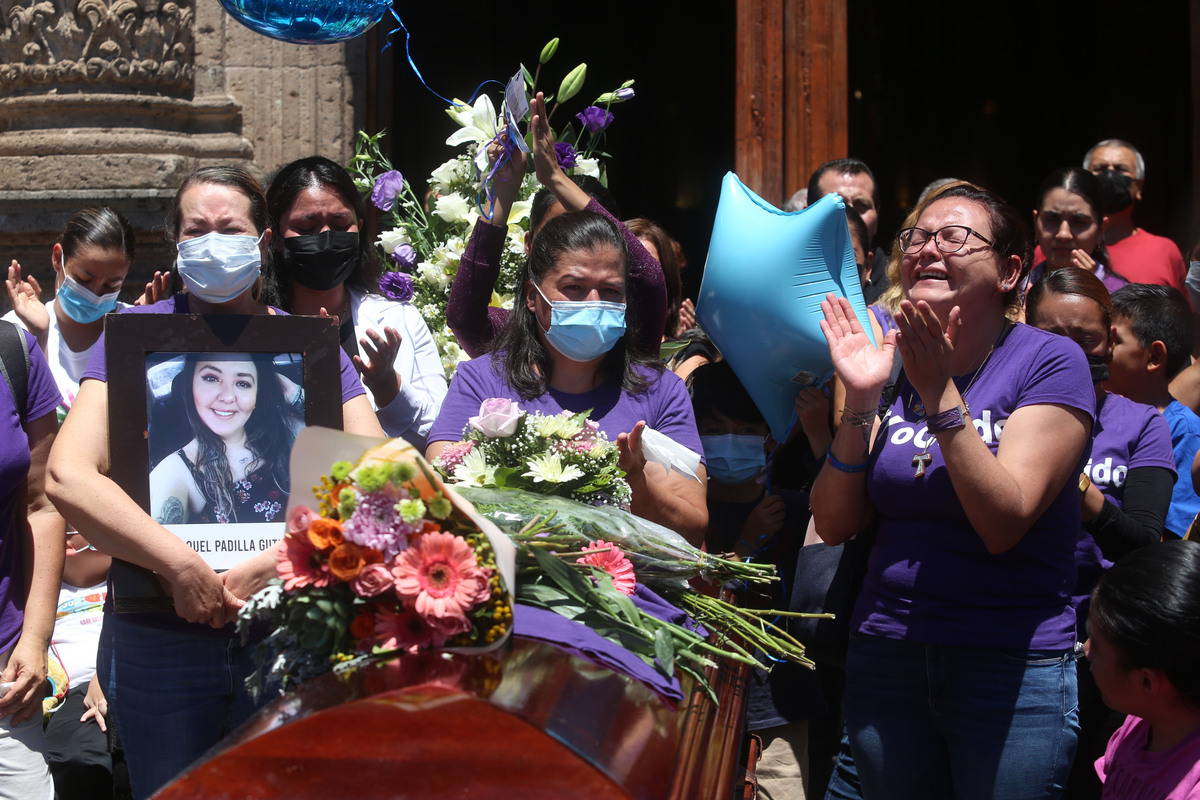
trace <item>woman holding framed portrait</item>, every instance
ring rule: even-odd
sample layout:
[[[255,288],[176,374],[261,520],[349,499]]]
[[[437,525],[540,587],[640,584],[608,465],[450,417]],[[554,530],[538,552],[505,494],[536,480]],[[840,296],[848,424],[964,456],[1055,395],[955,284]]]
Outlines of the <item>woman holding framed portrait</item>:
[[[254,712],[258,704],[246,692],[243,679],[254,669],[249,646],[239,644],[232,629],[239,607],[275,575],[273,549],[263,550],[219,575],[199,553],[153,518],[109,476],[108,366],[103,346],[98,346],[49,460],[47,490],[59,510],[104,553],[157,573],[173,600],[175,612],[113,613],[109,597],[97,666],[125,749],[134,797],[147,797]],[[246,171],[233,167],[204,167],[192,173],[181,185],[167,217],[167,231],[179,251],[175,266],[188,292],[126,311],[136,313],[227,315],[283,314],[259,300],[261,263],[271,238],[266,202],[258,183]],[[353,433],[383,436],[350,360],[342,358],[343,429]]]

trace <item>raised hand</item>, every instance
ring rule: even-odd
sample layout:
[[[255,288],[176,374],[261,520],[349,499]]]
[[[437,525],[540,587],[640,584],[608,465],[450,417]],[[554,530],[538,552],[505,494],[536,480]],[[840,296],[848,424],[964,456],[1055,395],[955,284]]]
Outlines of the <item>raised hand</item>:
[[[847,406],[861,411],[874,408],[891,372],[897,335],[892,330],[885,336],[881,349],[877,349],[855,315],[847,299],[829,293],[821,303],[824,319],[820,321],[820,327],[827,340],[834,368],[847,390]]]
[[[49,315],[40,298],[41,294],[40,284],[32,274],[22,278],[20,263],[13,259],[10,265],[5,283],[11,305],[17,316],[43,347],[49,324]]]
[[[682,301],[679,312],[678,322],[675,333],[677,338],[682,338],[683,334],[687,331],[696,326],[695,309],[694,305],[690,298],[685,297]]]
[[[518,149],[512,148],[503,164],[498,167],[493,175],[492,225],[505,226],[513,204],[519,196],[526,170],[525,155]],[[487,148],[489,163],[494,166],[506,151],[505,142],[508,136],[507,127]]]
[[[143,294],[134,301],[134,305],[147,305],[152,304],[166,297],[168,293],[169,279],[169,273],[160,271],[156,271],[150,281],[146,283]]]
[[[1088,253],[1081,249],[1073,249],[1071,256],[1071,262],[1072,266],[1083,269],[1094,273],[1096,262]]]
[[[376,405],[381,408],[389,405],[399,391],[400,380],[394,369],[394,361],[403,338],[396,329],[389,326],[384,328],[383,334],[373,329],[369,329],[366,336],[359,340],[365,358],[358,355],[353,356],[352,360],[361,377],[365,386],[370,389]]]
[[[906,377],[931,413],[936,412],[942,394],[951,383],[953,374],[952,364],[957,336],[961,325],[960,309],[956,306],[952,308],[945,329],[931,307],[923,300],[914,305],[911,301],[903,300],[895,319],[899,330],[898,343]]]

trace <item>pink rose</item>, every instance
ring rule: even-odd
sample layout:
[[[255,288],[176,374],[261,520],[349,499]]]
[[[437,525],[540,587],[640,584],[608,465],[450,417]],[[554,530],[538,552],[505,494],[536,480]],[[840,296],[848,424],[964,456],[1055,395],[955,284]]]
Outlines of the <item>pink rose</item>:
[[[307,531],[313,520],[317,519],[319,515],[306,506],[300,505],[292,509],[288,516],[286,530],[289,533],[301,533]]]
[[[492,438],[506,438],[511,436],[515,433],[522,414],[517,404],[506,398],[488,398],[481,403],[479,415],[469,419],[469,424],[486,436]]]
[[[393,587],[393,578],[390,568],[381,563],[372,563],[363,567],[351,583],[352,590],[360,597],[373,597],[381,595]]]

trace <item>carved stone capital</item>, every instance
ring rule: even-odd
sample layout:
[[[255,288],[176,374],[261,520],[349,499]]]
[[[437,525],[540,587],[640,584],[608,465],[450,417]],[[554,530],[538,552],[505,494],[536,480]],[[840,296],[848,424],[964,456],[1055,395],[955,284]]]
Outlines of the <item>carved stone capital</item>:
[[[183,96],[192,92],[194,79],[194,5],[190,0],[0,0],[4,26],[0,31],[0,94],[11,96],[68,91],[100,91]]]

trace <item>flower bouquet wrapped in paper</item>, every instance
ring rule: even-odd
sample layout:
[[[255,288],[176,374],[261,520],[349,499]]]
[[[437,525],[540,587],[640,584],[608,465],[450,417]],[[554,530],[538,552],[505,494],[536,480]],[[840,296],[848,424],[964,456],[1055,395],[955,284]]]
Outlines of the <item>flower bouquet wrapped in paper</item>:
[[[365,449],[369,440],[319,428],[306,428],[298,435],[292,457],[293,486],[312,485],[316,510],[293,499],[287,518],[287,532],[276,553],[278,579],[248,602],[238,624],[246,635],[253,619],[266,621],[273,629],[261,646],[270,679],[283,687],[329,670],[334,664],[359,658],[430,648],[489,649],[500,645],[512,630],[513,545],[492,524],[476,515],[470,505],[445,487],[415,450],[399,438]],[[319,477],[297,476],[297,463],[329,465]]]

